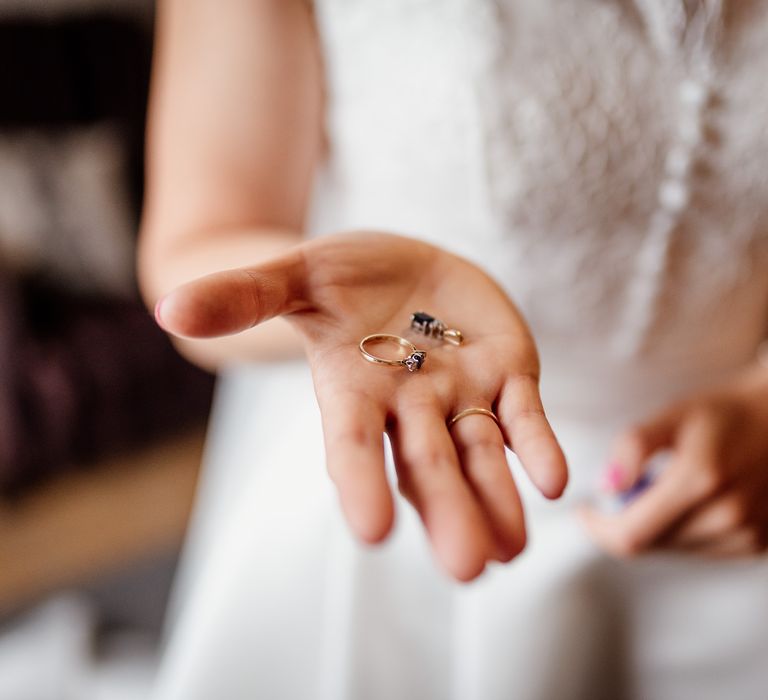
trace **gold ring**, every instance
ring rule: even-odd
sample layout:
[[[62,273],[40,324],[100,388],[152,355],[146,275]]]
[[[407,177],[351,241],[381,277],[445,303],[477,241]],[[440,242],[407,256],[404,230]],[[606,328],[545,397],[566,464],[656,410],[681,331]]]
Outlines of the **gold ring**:
[[[418,350],[412,343],[401,337],[389,334],[373,334],[362,339],[359,344],[359,349],[364,358],[368,361],[376,364],[399,367],[400,366],[407,368],[411,372],[418,371],[422,366],[426,358],[427,352]],[[378,357],[369,352],[366,348],[366,344],[376,342],[387,342],[396,344],[400,348],[404,348],[408,351],[408,355],[401,359],[396,360]]]
[[[461,419],[470,415],[481,415],[489,417],[496,423],[499,428],[501,427],[498,417],[490,410],[478,407],[471,407],[463,410],[451,418],[448,424],[449,428]]]

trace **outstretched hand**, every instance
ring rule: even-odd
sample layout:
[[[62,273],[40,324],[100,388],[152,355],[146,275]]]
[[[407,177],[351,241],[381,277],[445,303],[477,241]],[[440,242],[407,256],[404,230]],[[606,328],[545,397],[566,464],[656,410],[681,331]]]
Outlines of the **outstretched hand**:
[[[329,236],[306,242],[268,262],[209,275],[174,290],[158,304],[157,319],[168,332],[184,337],[207,338],[241,332],[280,314],[296,325],[304,340],[322,416],[329,474],[336,485],[344,513],[353,531],[369,543],[384,539],[393,524],[393,501],[385,473],[382,433],[387,432],[392,443],[399,488],[420,514],[438,560],[456,579],[469,580],[480,574],[488,560],[508,561],[525,547],[525,527],[521,502],[504,454],[505,443],[515,451],[532,481],[546,497],[557,498],[568,481],[565,460],[544,413],[538,390],[539,363],[533,340],[521,316],[505,294],[483,271],[465,260],[422,242],[387,234],[352,234]],[[379,332],[404,336],[428,354],[420,372],[365,362],[357,347],[362,337]],[[465,342],[458,347],[419,335],[408,328],[412,311],[425,310],[464,332]],[[448,419],[470,406],[494,410],[502,429],[488,416],[470,415],[449,427]]]

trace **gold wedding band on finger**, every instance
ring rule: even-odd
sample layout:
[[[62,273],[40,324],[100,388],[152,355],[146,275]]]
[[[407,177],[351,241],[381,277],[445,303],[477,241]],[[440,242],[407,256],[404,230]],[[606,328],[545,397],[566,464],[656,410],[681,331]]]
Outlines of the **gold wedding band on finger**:
[[[496,423],[499,428],[501,427],[498,417],[491,410],[479,407],[472,407],[463,410],[451,418],[448,423],[448,427],[450,428],[461,419],[471,415],[481,415],[489,417]]]
[[[367,336],[360,341],[359,345],[359,349],[364,359],[375,364],[397,367],[403,366],[411,372],[418,371],[422,366],[426,358],[427,353],[418,349],[411,343],[407,340],[399,336],[379,333]],[[406,357],[399,359],[391,359],[383,358],[373,354],[367,349],[366,345],[384,342],[397,345],[399,350],[403,348],[409,353]]]

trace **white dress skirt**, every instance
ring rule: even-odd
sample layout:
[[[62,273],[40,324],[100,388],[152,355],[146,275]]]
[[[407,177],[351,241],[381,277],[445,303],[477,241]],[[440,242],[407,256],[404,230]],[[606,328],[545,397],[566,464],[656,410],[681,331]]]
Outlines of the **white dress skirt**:
[[[269,699],[370,700],[569,700],[574,699],[701,700],[765,700],[768,688],[768,560],[708,561],[678,554],[648,555],[629,562],[610,559],[592,545],[574,518],[575,504],[596,499],[597,482],[615,433],[669,401],[722,379],[753,361],[768,326],[768,175],[768,0],[734,2],[653,0],[320,0],[314,3],[327,72],[329,156],[318,175],[312,233],[371,228],[421,237],[472,259],[493,274],[524,312],[540,345],[544,404],[569,460],[571,483],[563,500],[553,504],[538,496],[509,454],[527,509],[530,545],[513,563],[493,566],[471,585],[453,583],[437,568],[416,515],[405,501],[398,504],[395,532],[384,545],[371,549],[357,544],[345,528],[325,469],[319,416],[308,369],[301,361],[231,368],[220,381],[199,497],[170,615],[168,639],[155,690],[155,700]]]

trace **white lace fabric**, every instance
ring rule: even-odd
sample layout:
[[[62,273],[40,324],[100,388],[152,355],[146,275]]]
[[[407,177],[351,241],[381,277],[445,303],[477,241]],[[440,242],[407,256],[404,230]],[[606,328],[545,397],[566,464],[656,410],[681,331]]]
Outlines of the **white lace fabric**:
[[[768,327],[768,103],[768,1],[617,0],[325,0],[317,4],[329,70],[330,208],[323,227],[382,227],[424,237],[473,257],[498,277],[527,316],[544,355],[559,375],[611,366],[621,374],[628,368],[696,376],[721,374],[749,360]]]

